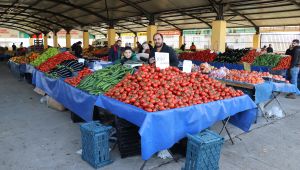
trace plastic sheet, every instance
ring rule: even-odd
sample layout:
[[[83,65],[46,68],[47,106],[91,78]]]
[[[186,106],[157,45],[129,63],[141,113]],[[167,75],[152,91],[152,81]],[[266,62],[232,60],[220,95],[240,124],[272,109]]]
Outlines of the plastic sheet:
[[[32,82],[39,88],[46,92],[49,96],[53,98],[59,102],[67,108],[79,116],[86,121],[92,121],[93,117],[93,111],[95,102],[97,98],[97,96],[91,95],[72,86],[66,83],[61,79],[52,79],[48,77],[43,73],[39,71],[35,70],[33,72],[33,77]]]
[[[134,106],[127,104],[121,102],[103,95],[100,95],[96,101],[96,105],[108,110],[114,114],[131,122],[140,127],[139,133],[141,137],[142,153],[142,158],[145,160],[149,159],[154,153],[169,148],[178,141],[183,138],[189,133],[194,134],[202,130],[211,126],[218,121],[222,120],[232,115],[231,122],[234,125],[245,131],[249,130],[251,125],[255,119],[257,111],[255,103],[246,95],[234,98],[203,104],[157,112],[147,112]]]
[[[268,100],[271,99],[273,88],[273,84],[272,86],[271,82],[265,82],[265,83],[254,85],[255,87],[255,103],[258,104],[260,103]]]
[[[273,87],[272,86],[273,91],[277,92],[292,93],[297,93],[295,94],[300,95],[300,92],[298,88],[293,84],[281,83],[277,83],[273,82],[271,83]]]
[[[35,70],[34,66],[30,65],[31,64],[26,64],[25,74],[26,73],[31,73],[32,75],[34,68]]]

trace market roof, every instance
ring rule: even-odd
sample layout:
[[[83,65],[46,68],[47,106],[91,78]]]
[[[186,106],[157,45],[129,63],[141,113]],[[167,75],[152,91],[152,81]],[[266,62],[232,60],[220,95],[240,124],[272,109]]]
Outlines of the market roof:
[[[253,27],[255,28],[269,26],[293,26],[300,25],[300,0],[294,0],[218,0],[220,1],[212,0],[84,0],[9,0],[0,0],[0,21],[1,27],[5,27],[20,30],[30,34],[42,32],[49,32],[54,30],[67,29],[77,29],[82,30],[87,29],[96,34],[106,34],[106,30],[110,25],[114,25],[118,33],[129,32],[135,33],[137,32],[146,31],[148,23],[154,23],[158,26],[158,30],[167,30],[174,29],[178,30],[204,28],[211,28],[211,22],[217,18],[227,20],[227,27]]]

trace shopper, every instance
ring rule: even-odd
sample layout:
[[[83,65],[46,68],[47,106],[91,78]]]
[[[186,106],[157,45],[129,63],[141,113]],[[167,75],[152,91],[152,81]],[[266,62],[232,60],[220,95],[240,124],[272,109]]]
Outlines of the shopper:
[[[192,52],[196,52],[196,47],[193,41],[191,47],[190,45],[190,49]]]
[[[128,61],[137,61],[136,55],[133,51],[131,47],[125,47],[124,50],[122,57],[120,60],[116,62],[114,63],[119,63],[119,61],[121,61],[120,62],[122,65],[126,63]]]
[[[285,55],[291,55],[291,53],[293,49],[293,45],[289,45],[289,48],[286,50]]]
[[[80,41],[78,41],[77,44],[76,44],[74,49],[75,55],[77,58],[82,58],[82,51],[83,53],[82,46],[81,48],[82,42]]]
[[[297,85],[300,63],[300,50],[299,41],[300,40],[297,39],[293,40],[292,45],[293,48],[291,52],[292,59],[290,69],[288,71],[290,75],[290,82],[296,86],[297,88],[298,83]],[[295,99],[296,97],[294,93],[288,93],[286,97],[291,99]]]
[[[12,46],[12,51],[15,52],[16,52],[17,48],[14,42]]]
[[[269,44],[269,47],[267,49],[267,53],[273,53],[273,49],[271,44]]]
[[[153,41],[149,41],[148,44],[151,52],[152,48],[153,50],[152,42]]]
[[[23,48],[23,41],[22,43],[21,41],[20,46],[19,48]]]
[[[181,45],[180,50],[185,51],[186,45],[186,43],[185,43]]]
[[[122,42],[121,40],[117,40],[115,44],[111,46],[110,50],[109,51],[109,61],[112,61],[113,62],[117,60],[121,59],[122,51],[122,46],[121,48]]]
[[[138,42],[136,43],[137,47],[137,53],[142,53],[143,48],[141,44],[139,43],[141,42]]]
[[[155,52],[160,52],[169,53],[169,62],[170,66],[173,66],[178,67],[179,62],[175,52],[172,48],[166,45],[163,41],[163,35],[159,33],[156,33],[153,37],[155,45],[155,46],[151,51],[149,59],[149,63],[151,64],[155,63]]]

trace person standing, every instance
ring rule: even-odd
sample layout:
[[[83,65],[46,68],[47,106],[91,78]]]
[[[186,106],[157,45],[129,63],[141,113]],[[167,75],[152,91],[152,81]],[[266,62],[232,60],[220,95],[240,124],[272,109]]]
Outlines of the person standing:
[[[20,46],[19,48],[23,48],[23,41],[22,43],[21,41]]]
[[[269,47],[267,49],[267,53],[273,53],[273,49],[271,44],[269,44]]]
[[[294,39],[292,43],[293,48],[291,52],[292,59],[290,69],[288,70],[290,74],[290,80],[291,84],[293,84],[297,87],[298,76],[300,67],[300,50],[299,41],[298,39]],[[286,98],[295,99],[296,97],[294,93],[291,93],[287,94]]]
[[[196,52],[196,47],[193,41],[191,47],[190,45],[190,49],[192,52]]]
[[[155,33],[153,37],[155,45],[155,47],[151,50],[149,59],[149,63],[151,64],[155,63],[155,52],[158,52],[169,53],[169,62],[170,66],[178,67],[179,62],[175,52],[174,49],[166,45],[163,41],[163,35],[159,33]]]
[[[109,51],[109,61],[112,61],[113,62],[117,60],[121,59],[122,51],[122,47],[121,49],[122,42],[121,40],[117,40],[115,44],[111,46],[110,50]]]
[[[293,51],[293,46],[291,45],[288,46],[290,47],[286,50],[285,55],[291,55],[292,49]]]
[[[17,48],[14,42],[12,46],[12,51],[15,52],[16,52]]]
[[[180,50],[185,51],[186,45],[186,43],[182,44],[182,46],[180,48]]]
[[[78,42],[77,43],[77,44],[74,49],[75,55],[77,58],[82,58],[82,51],[83,53],[82,46],[81,48],[82,42],[80,41]]]

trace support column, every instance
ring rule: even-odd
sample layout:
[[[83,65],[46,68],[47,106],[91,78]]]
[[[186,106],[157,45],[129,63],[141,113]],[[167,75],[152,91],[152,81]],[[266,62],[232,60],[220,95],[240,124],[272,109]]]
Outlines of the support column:
[[[57,32],[55,32],[57,31],[53,32],[53,47],[57,48],[58,46],[58,41]]]
[[[34,40],[33,35],[30,35],[29,43],[31,47],[32,46],[34,45]]]
[[[253,48],[256,49],[260,49],[260,35],[261,34],[257,33],[253,35]]]
[[[48,47],[48,33],[42,33],[44,34],[43,39],[44,49],[47,49]]]
[[[110,47],[115,44],[116,32],[114,28],[115,27],[110,27],[107,31],[108,46],[109,47]]]
[[[134,48],[137,48],[138,37],[136,33],[134,39],[134,45],[133,43]]]
[[[147,30],[147,39],[148,43],[150,41],[152,41],[152,45],[154,45],[153,38],[154,34],[158,33],[157,32],[157,26],[155,25],[148,25]]]
[[[83,33],[83,49],[85,49],[89,48],[89,34],[87,30],[84,30]]]
[[[66,48],[71,48],[71,37],[70,30],[67,30],[66,37]]]
[[[226,33],[226,21],[222,20],[216,20],[212,22],[212,28],[211,45],[211,49],[215,51],[221,52],[225,52]]]
[[[179,48],[184,44],[184,40],[183,33],[182,31],[179,37]]]

